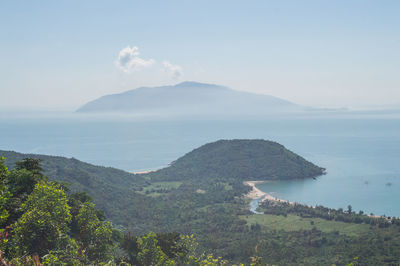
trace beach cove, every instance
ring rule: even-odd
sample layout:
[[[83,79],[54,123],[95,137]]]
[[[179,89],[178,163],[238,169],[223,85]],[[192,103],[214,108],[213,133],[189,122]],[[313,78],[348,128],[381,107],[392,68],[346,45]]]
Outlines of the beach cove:
[[[252,188],[251,189],[245,196],[247,198],[251,199],[250,206],[250,211],[256,214],[263,214],[256,210],[258,207],[260,202],[266,201],[267,200],[277,202],[285,202],[291,204],[295,204],[295,202],[293,202],[277,198],[268,193],[264,192],[257,188],[256,184],[261,184],[269,181],[244,181],[243,184]]]

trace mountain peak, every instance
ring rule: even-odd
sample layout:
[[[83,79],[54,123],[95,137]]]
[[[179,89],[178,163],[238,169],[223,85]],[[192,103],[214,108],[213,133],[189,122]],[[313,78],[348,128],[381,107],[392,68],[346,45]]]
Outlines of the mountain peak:
[[[203,83],[192,81],[186,81],[179,83],[173,86],[174,87],[222,87],[214,84]]]

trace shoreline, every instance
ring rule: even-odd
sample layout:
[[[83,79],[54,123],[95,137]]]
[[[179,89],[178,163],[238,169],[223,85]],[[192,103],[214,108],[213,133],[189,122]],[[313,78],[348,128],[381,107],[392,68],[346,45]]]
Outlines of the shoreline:
[[[146,174],[158,171],[156,170],[146,170],[144,171],[130,172],[130,173],[135,175],[138,174]]]
[[[244,196],[253,200],[260,199],[260,202],[263,202],[267,200],[277,202],[285,202],[293,205],[296,203],[286,200],[280,199],[276,197],[272,196],[272,195],[262,191],[256,187],[256,184],[260,184],[265,182],[267,181],[244,181],[243,184],[252,188],[252,190],[248,192],[248,193]]]
[[[250,199],[253,200],[259,200],[259,204],[261,202],[267,201],[267,200],[275,202],[288,203],[291,205],[295,205],[297,203],[275,197],[270,194],[267,193],[262,191],[256,187],[256,184],[260,184],[269,181],[244,181],[243,184],[252,188],[252,190],[248,192],[245,196],[245,197]],[[388,217],[373,215],[365,214],[366,216],[377,219],[381,218],[385,218],[387,220],[391,220],[387,218]],[[315,208],[315,206],[305,205],[311,208]],[[306,204],[301,204],[304,205]]]

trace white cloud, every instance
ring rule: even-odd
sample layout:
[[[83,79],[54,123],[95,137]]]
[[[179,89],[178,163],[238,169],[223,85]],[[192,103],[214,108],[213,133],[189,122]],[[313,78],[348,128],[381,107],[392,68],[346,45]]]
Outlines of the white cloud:
[[[156,61],[152,59],[146,60],[139,57],[139,51],[138,47],[134,46],[132,47],[128,46],[120,51],[118,57],[117,61],[115,62],[116,66],[126,73],[130,73],[140,69],[152,66],[155,62]]]
[[[183,76],[183,74],[182,67],[181,67],[178,65],[174,65],[167,61],[165,61],[161,64],[163,64],[164,70],[165,71],[169,74],[168,75],[174,79],[178,79]]]
[[[156,60],[152,59],[144,59],[139,56],[139,48],[135,46],[129,46],[119,51],[117,61],[116,59],[115,64],[122,72],[129,74],[140,71],[140,75],[126,75],[125,77],[128,78],[131,76],[135,81],[142,80],[144,85],[148,83],[148,82],[156,80],[160,80],[160,83],[166,83],[172,80],[180,80],[183,76],[183,71],[181,66],[173,64],[168,61],[157,62]]]

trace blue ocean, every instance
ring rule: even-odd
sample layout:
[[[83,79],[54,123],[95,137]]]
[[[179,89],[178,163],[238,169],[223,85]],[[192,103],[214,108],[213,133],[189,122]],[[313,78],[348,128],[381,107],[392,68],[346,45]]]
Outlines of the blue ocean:
[[[116,167],[128,171],[142,171],[164,167],[186,153],[206,143],[220,139],[253,138],[272,140],[281,143],[287,148],[318,165],[327,169],[327,174],[314,179],[274,182],[270,182],[258,185],[261,190],[272,194],[279,198],[311,205],[322,205],[330,207],[347,209],[350,204],[356,212],[360,210],[377,215],[400,216],[400,117],[366,115],[358,116],[284,116],[280,117],[192,119],[187,118],[173,119],[168,118],[96,117],[73,114],[47,115],[42,116],[4,115],[0,116],[0,149],[28,153],[33,153],[73,157],[83,161],[99,165]]]

